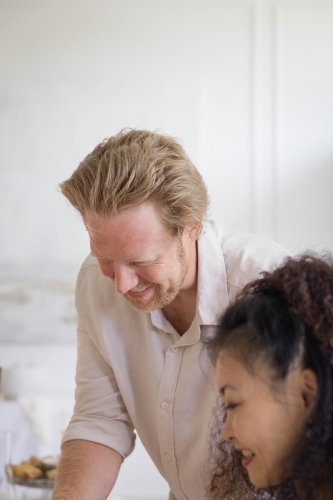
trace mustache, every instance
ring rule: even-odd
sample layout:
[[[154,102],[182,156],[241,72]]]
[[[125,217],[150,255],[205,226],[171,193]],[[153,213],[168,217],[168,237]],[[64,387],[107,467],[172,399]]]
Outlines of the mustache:
[[[137,293],[135,292],[140,292],[144,290],[149,287],[153,286],[153,283],[147,281],[143,281],[139,283],[136,286],[130,290],[132,292]]]

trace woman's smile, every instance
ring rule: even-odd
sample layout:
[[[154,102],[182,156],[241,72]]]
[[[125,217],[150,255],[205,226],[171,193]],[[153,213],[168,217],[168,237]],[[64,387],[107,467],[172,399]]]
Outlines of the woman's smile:
[[[242,466],[247,469],[251,483],[259,487],[266,487],[279,484],[290,467],[290,457],[295,446],[299,439],[299,430],[303,428],[308,414],[302,395],[302,369],[294,369],[279,387],[273,386],[268,368],[262,361],[255,368],[254,372],[250,373],[244,365],[227,351],[221,350],[216,367],[217,382],[226,407],[226,417],[221,431],[224,439],[232,442],[236,450],[240,452]]]

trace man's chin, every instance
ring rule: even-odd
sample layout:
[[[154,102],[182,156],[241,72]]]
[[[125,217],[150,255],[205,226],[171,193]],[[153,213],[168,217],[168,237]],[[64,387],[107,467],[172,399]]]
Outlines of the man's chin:
[[[150,313],[154,310],[158,308],[159,308],[155,301],[149,300],[145,301],[141,299],[135,299],[127,295],[125,296],[127,300],[133,308],[139,311]]]
[[[152,297],[144,299],[137,299],[130,296],[126,294],[125,296],[131,306],[137,310],[144,312],[150,313],[157,309],[161,309],[170,303],[174,300],[177,294],[174,290],[167,292],[163,294],[157,294],[155,293]]]

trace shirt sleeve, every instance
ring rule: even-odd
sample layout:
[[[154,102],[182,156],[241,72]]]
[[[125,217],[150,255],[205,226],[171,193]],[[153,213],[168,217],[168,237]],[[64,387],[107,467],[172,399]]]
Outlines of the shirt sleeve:
[[[78,346],[76,376],[76,385],[74,413],[63,438],[63,443],[76,439],[84,439],[108,446],[116,451],[124,458],[132,452],[135,442],[135,435],[133,425],[127,411],[121,395],[112,369],[103,358],[87,333],[79,318],[78,325]]]

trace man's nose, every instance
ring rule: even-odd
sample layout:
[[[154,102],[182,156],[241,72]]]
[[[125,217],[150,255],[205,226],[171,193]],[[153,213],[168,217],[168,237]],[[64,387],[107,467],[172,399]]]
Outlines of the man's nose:
[[[114,273],[114,277],[113,277],[115,284],[116,289],[118,293],[124,294],[133,288],[139,283],[139,279],[134,269],[124,265],[115,265]]]

